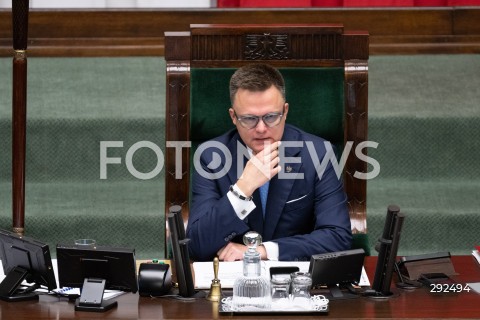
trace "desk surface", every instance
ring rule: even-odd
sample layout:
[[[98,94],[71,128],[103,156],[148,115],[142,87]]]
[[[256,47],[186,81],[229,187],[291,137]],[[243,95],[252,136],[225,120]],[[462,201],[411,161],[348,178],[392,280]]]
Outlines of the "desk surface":
[[[0,300],[0,319],[95,319],[99,318],[118,319],[205,319],[228,318],[232,316],[220,316],[217,311],[218,305],[204,299],[188,302],[164,298],[152,298],[140,297],[136,294],[128,293],[117,297],[118,307],[103,313],[78,312],[74,311],[74,304],[64,298],[42,295],[39,301],[29,301],[9,303]],[[411,291],[407,291],[393,288],[396,297],[380,301],[363,298],[330,302],[330,311],[326,318],[468,318],[480,318],[480,295],[474,292],[450,293],[430,293],[428,288],[422,288]],[[456,256],[452,258],[455,269],[458,275],[453,278],[459,283],[480,282],[480,267],[471,256]],[[371,280],[375,271],[376,257],[366,257],[365,268]],[[298,318],[307,319],[318,319],[318,315],[302,315]],[[279,318],[274,316],[264,315],[261,319]],[[243,318],[253,319],[252,316],[243,316]],[[293,315],[289,315],[287,319],[291,319]]]

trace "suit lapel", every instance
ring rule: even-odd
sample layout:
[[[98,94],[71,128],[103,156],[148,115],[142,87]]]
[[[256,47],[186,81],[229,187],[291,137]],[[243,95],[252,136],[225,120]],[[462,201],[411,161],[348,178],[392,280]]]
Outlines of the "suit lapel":
[[[232,161],[230,169],[229,169],[227,174],[230,181],[230,185],[235,184],[238,179],[241,173],[237,173],[237,163],[238,159],[237,146],[237,142],[240,138],[238,134],[239,133],[235,133],[232,138],[228,143],[227,147],[230,152],[232,157]]]
[[[289,177],[288,179],[279,179],[277,175],[271,179],[268,196],[263,235],[263,241],[270,241],[272,238],[277,225],[284,208],[284,207],[295,181],[295,179]],[[297,173],[300,173],[303,165],[302,163],[287,163],[289,164],[282,163],[282,171],[293,175]],[[288,126],[286,126],[284,135],[281,141],[299,141],[298,136],[289,130]],[[289,147],[285,149],[285,157],[297,157],[301,150],[301,147]]]
[[[275,230],[288,198],[290,194],[295,181],[296,180],[291,178],[285,179],[278,179],[278,176],[275,176],[270,182],[266,211],[264,227],[264,241],[268,241],[272,239]],[[295,172],[300,172],[302,166],[301,162],[297,164],[292,164],[288,165],[292,168],[292,174]]]

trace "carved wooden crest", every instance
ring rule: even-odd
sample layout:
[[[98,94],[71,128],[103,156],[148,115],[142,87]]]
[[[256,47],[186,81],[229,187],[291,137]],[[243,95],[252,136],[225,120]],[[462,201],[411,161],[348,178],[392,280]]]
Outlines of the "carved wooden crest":
[[[288,35],[273,35],[269,33],[265,33],[263,34],[254,34],[246,35],[245,59],[250,60],[279,60],[288,59],[290,54],[288,44]]]

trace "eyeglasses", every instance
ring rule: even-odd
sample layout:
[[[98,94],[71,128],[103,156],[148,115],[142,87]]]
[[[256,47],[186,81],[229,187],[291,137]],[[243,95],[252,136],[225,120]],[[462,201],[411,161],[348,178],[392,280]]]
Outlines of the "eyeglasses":
[[[236,117],[239,122],[244,128],[251,129],[255,128],[258,124],[260,119],[262,119],[262,120],[266,126],[271,127],[277,126],[279,124],[284,113],[284,111],[280,112],[276,112],[268,113],[262,116],[248,115],[238,116],[234,110],[235,117]]]

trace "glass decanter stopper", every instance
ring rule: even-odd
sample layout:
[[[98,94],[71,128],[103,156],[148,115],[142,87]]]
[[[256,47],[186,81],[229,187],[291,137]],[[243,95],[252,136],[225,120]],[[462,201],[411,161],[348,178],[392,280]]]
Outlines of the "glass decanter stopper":
[[[256,249],[261,243],[261,236],[256,232],[251,231],[245,234],[243,238],[244,243],[248,248],[243,257],[243,276],[236,279],[234,283],[233,292],[232,305],[235,310],[252,310],[261,309],[263,310],[271,308],[271,302],[270,283],[266,278],[261,275],[261,259],[260,254]]]

